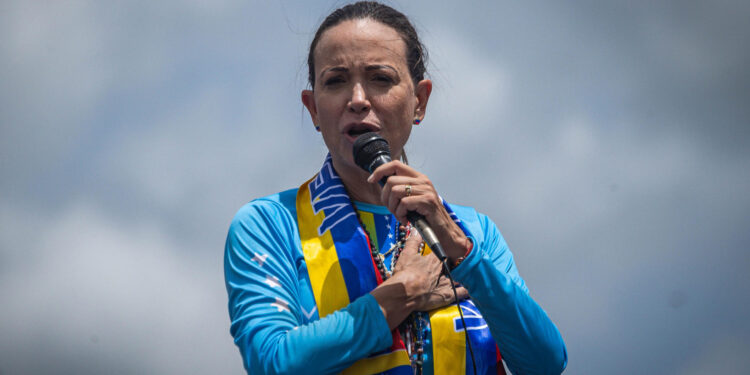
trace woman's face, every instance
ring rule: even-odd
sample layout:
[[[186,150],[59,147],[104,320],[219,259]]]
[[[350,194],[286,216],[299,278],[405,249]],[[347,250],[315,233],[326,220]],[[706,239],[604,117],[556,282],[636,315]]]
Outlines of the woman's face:
[[[378,133],[389,142],[393,159],[400,157],[411,130],[414,119],[423,119],[431,88],[431,82],[425,79],[414,86],[406,61],[406,45],[400,35],[390,27],[369,18],[345,21],[325,31],[319,40],[314,52],[315,84],[313,90],[303,90],[302,101],[309,110],[313,123],[319,127],[325,142],[332,156],[335,165],[340,168],[357,168],[353,161],[352,147],[355,140],[360,134],[370,131]]]

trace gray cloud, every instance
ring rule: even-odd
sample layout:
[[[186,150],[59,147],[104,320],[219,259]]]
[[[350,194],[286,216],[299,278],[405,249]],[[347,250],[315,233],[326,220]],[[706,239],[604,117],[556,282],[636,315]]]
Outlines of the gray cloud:
[[[561,329],[570,353],[569,373],[737,373],[750,365],[745,354],[750,348],[748,254],[749,197],[748,96],[746,3],[722,1],[640,4],[621,2],[442,4],[407,2],[394,4],[414,18],[433,56],[430,71],[436,85],[425,123],[414,131],[407,150],[413,165],[428,174],[448,201],[476,206],[495,220],[514,251],[520,271],[537,299]],[[196,2],[119,4],[6,2],[0,11],[0,298],[0,373],[182,373],[242,372],[240,359],[229,335],[221,259],[226,228],[235,210],[251,199],[298,185],[318,168],[326,151],[298,100],[306,81],[305,50],[315,26],[335,5],[286,2],[270,5]]]

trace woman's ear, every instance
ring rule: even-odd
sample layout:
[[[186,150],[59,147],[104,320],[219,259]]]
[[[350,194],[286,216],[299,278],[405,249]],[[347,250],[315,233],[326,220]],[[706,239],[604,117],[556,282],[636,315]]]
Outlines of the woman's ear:
[[[422,121],[426,113],[426,109],[427,105],[432,89],[432,84],[431,80],[426,79],[419,82],[415,88],[416,104],[415,115],[415,119]]]
[[[308,110],[309,114],[310,112],[311,119],[314,125],[318,125],[317,116],[317,109],[314,98],[314,92],[311,90],[302,90],[301,94],[301,98],[302,102]]]

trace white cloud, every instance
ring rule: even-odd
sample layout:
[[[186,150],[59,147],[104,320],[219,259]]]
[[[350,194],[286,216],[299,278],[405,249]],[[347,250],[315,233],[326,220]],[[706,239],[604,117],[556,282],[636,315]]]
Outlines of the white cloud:
[[[112,92],[146,82],[152,83],[165,73],[168,57],[155,36],[134,40],[129,38],[145,34],[118,27],[118,22],[107,13],[116,9],[97,6],[96,2],[77,1],[73,2],[16,2],[4,3],[0,18],[3,29],[3,41],[0,45],[0,51],[4,57],[0,62],[0,77],[6,90],[3,94],[4,101],[0,106],[3,110],[4,121],[0,125],[4,134],[0,139],[3,151],[14,164],[7,164],[8,170],[23,181],[32,178],[35,171],[57,167],[60,162],[69,158],[89,135],[111,125],[114,120],[97,118],[101,113],[101,105]]]
[[[0,292],[4,302],[1,307],[0,343],[3,372],[28,372],[33,369],[65,373],[66,369],[53,362],[55,358],[94,363],[109,357],[109,363],[129,363],[144,372],[165,373],[228,373],[241,371],[241,363],[229,335],[220,251],[211,263],[199,262],[190,255],[189,245],[166,237],[157,222],[143,222],[134,226],[123,225],[87,202],[77,202],[59,216],[45,220],[30,217],[21,211],[3,210],[3,257],[6,262]],[[40,345],[51,350],[40,357],[35,349]]]
[[[503,61],[494,60],[482,50],[483,42],[463,38],[460,33],[444,28],[429,35],[424,42],[430,46],[431,63],[428,69],[433,78],[434,90],[428,106],[428,115],[424,123],[436,129],[432,132],[455,142],[473,142],[479,134],[498,133],[503,126],[496,121],[507,114],[509,95],[512,89],[511,77],[503,66]]]

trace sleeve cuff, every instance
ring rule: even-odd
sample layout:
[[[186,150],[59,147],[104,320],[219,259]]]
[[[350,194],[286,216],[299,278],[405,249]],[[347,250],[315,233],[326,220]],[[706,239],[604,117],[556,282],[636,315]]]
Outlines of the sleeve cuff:
[[[471,235],[466,235],[473,243],[473,247],[466,258],[457,266],[451,270],[451,274],[457,281],[461,282],[464,278],[470,274],[472,269],[479,263],[482,255],[478,254],[482,252],[481,246],[479,246],[479,242]]]
[[[392,343],[393,337],[381,308],[376,299],[371,294],[366,293],[351,304],[352,310],[358,310],[359,316],[365,317],[364,321],[366,321],[368,331],[373,333],[379,347],[388,348]]]

